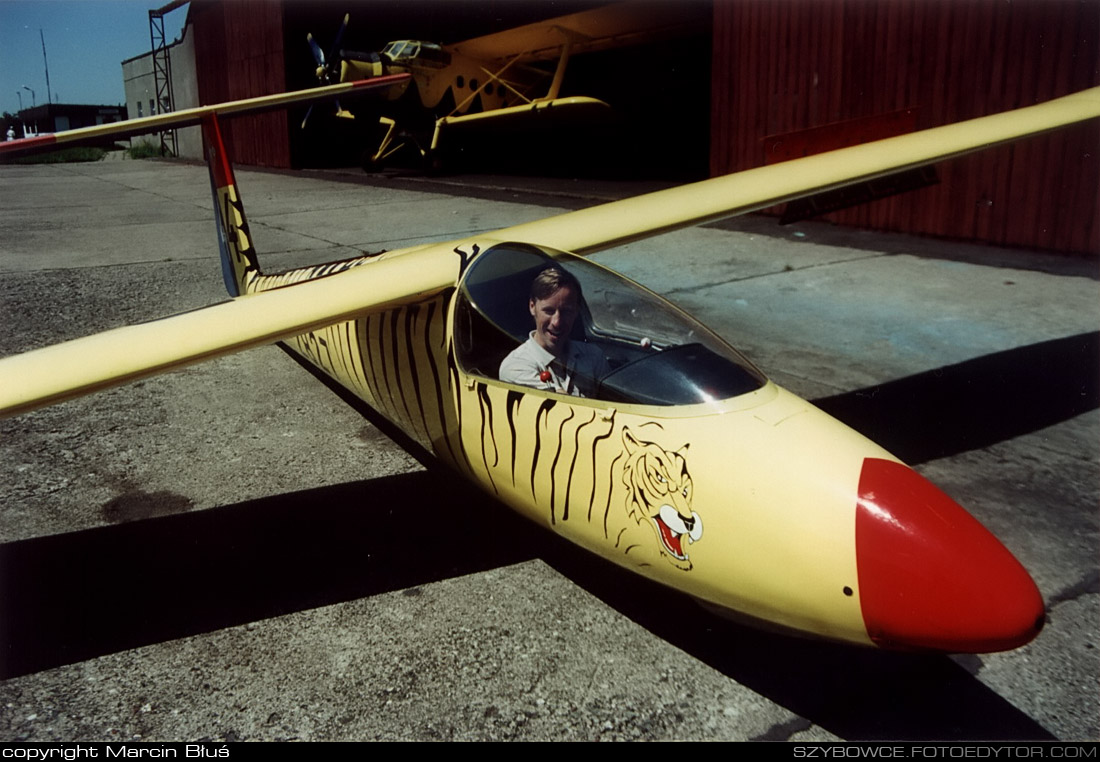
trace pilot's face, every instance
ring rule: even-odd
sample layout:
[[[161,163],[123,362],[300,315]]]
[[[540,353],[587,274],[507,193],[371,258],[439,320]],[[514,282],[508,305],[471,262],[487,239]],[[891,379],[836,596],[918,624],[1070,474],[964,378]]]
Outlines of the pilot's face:
[[[535,321],[535,341],[542,347],[556,356],[560,355],[568,344],[569,336],[578,312],[578,299],[574,290],[568,286],[563,286],[545,299],[530,300],[530,311]]]

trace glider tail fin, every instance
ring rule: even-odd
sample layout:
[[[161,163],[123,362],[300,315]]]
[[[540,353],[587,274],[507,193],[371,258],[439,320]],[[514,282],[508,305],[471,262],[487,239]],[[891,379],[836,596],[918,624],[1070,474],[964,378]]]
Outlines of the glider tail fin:
[[[210,114],[202,118],[202,128],[205,153],[210,175],[222,269],[225,285],[230,295],[236,297],[250,292],[261,273],[243,205],[236,183],[230,161],[224,145],[216,114]]]

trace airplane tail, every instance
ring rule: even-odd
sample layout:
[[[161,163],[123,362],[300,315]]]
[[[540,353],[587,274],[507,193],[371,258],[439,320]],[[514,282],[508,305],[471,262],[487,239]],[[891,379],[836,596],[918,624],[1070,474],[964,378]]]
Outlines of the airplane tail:
[[[253,291],[261,273],[243,205],[233,173],[232,166],[225,148],[216,114],[210,114],[202,118],[202,128],[205,154],[210,174],[220,255],[225,286],[230,295],[235,297]]]

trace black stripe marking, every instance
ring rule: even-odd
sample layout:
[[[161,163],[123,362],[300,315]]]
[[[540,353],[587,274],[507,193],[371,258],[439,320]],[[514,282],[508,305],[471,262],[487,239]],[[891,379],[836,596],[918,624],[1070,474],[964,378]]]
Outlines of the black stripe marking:
[[[332,338],[332,343],[336,345],[337,353],[341,360],[349,384],[358,385],[356,376],[352,367],[351,362],[352,357],[350,349],[350,342],[348,335],[347,323],[332,326],[330,330]],[[341,327],[345,328],[341,333]]]
[[[623,533],[626,531],[627,527],[624,526],[619,532],[616,538],[615,546],[617,549],[621,541]]]
[[[483,408],[487,413],[489,430],[493,445],[494,453],[494,458],[493,467],[497,466],[499,462],[499,453],[495,439],[495,432],[493,424],[493,413],[492,402],[485,384],[479,382],[478,387],[478,393],[484,404]],[[484,420],[483,422],[483,432],[484,430]]]
[[[311,334],[314,338],[317,345],[324,348],[325,354],[327,361],[328,369],[331,374],[335,375],[335,364],[332,358],[332,354],[329,347],[329,343],[319,331]],[[317,351],[319,361],[320,359],[320,350]]]
[[[596,420],[597,414],[593,411],[591,419],[587,422],[582,424],[576,428],[574,438],[574,452],[570,463],[567,481],[565,504],[563,512],[563,520],[568,520],[571,494],[571,485],[576,463],[579,456],[579,443],[580,433],[582,429],[591,424]]]
[[[430,440],[430,436],[426,414],[423,403],[420,385],[420,380],[416,365],[416,360],[413,341],[413,335],[419,310],[419,305],[411,305],[406,309],[405,332],[405,341],[408,358],[408,364],[411,375],[411,381],[416,394],[416,400],[419,413],[419,421],[423,426],[425,439]]]
[[[369,367],[370,379],[368,383],[376,406],[381,410],[381,387],[379,383],[376,369],[374,365],[374,354],[371,350],[370,345],[371,328],[375,316],[369,315],[361,321],[362,329],[362,339],[363,355]]]
[[[450,463],[457,465],[457,460],[450,439],[447,422],[447,418],[442,395],[442,383],[437,362],[437,355],[431,341],[431,330],[438,300],[434,300],[428,304],[426,323],[424,331],[424,345],[429,367],[431,371],[437,411],[441,429],[442,440],[448,450]],[[431,442],[433,451],[435,451],[435,440]],[[436,451],[436,455],[441,456],[440,452]]]
[[[597,474],[596,462],[597,458],[597,451],[599,443],[610,438],[614,430],[614,423],[615,413],[612,412],[609,429],[607,433],[603,435],[599,435],[593,439],[592,450],[592,465],[591,469],[592,477],[592,487],[589,500],[589,506],[587,520],[591,523],[592,511],[595,501]],[[605,539],[606,537],[606,515],[605,517]]]
[[[363,371],[362,357],[357,340],[358,321],[353,321],[346,324],[346,339],[349,357],[349,363],[352,369],[354,378],[361,390],[361,394],[366,395],[368,391],[365,375]]]
[[[353,358],[352,343],[350,337],[350,328],[351,324],[346,322],[333,327],[333,334],[340,339],[338,353],[341,357],[347,378],[347,383],[355,387],[359,387],[359,381],[356,373],[354,369]]]
[[[390,330],[392,359],[394,375],[409,428],[415,431],[415,427],[406,396],[405,389],[401,373],[401,365],[398,351],[399,341],[399,314],[401,310],[393,311],[390,322]]]
[[[384,337],[386,332],[385,330],[386,322],[389,313],[383,312],[379,314],[378,337],[378,344],[379,348],[378,355],[380,359],[381,373],[385,386],[388,402],[387,406],[391,415],[396,418],[393,414],[396,410],[394,399],[387,369],[388,363]]]
[[[532,498],[535,498],[535,477],[541,446],[541,433],[539,429],[539,423],[544,414],[548,418],[550,410],[555,406],[557,400],[549,399],[544,400],[536,414],[535,423],[535,445],[532,457],[531,472],[530,476],[531,484]]]
[[[556,475],[556,467],[561,454],[564,435],[565,424],[575,416],[575,411],[570,408],[568,417],[563,420],[559,426],[557,440],[557,446],[554,458],[550,468],[551,494],[550,499],[550,508],[551,524],[556,523],[555,518]],[[568,515],[564,515],[563,520],[567,519]]]
[[[622,457],[622,453],[620,451],[612,461],[608,470],[608,491],[604,514],[603,525],[605,538],[608,538],[608,520],[611,507],[611,500],[614,482],[613,477],[615,465]],[[618,543],[617,539],[616,548]]]
[[[488,394],[486,384],[478,383],[476,387],[481,415],[481,423],[480,432],[482,459],[491,484],[495,492],[498,492],[492,474],[492,470],[497,464],[499,460],[493,429],[493,423],[492,402]],[[494,461],[491,467],[486,456],[486,425],[488,421],[489,435],[492,441],[494,454]]]
[[[509,390],[507,394],[506,408],[507,418],[510,430],[511,452],[511,472],[512,486],[515,487],[515,473],[517,438],[514,416],[518,409],[524,397],[523,393],[513,390]]]
[[[459,449],[465,462],[467,473],[472,474],[473,471],[462,435],[462,405],[459,373],[454,360],[453,339],[448,342],[446,357],[449,375],[453,379],[452,394],[457,414],[457,426],[459,437]]]

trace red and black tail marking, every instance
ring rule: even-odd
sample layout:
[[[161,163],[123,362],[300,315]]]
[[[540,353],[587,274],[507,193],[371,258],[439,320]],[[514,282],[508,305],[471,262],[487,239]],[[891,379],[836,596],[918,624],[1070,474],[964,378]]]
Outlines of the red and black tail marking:
[[[252,290],[252,286],[261,273],[243,205],[221,134],[217,116],[212,113],[202,119],[204,147],[210,174],[216,224],[224,281],[230,296],[238,296]]]

